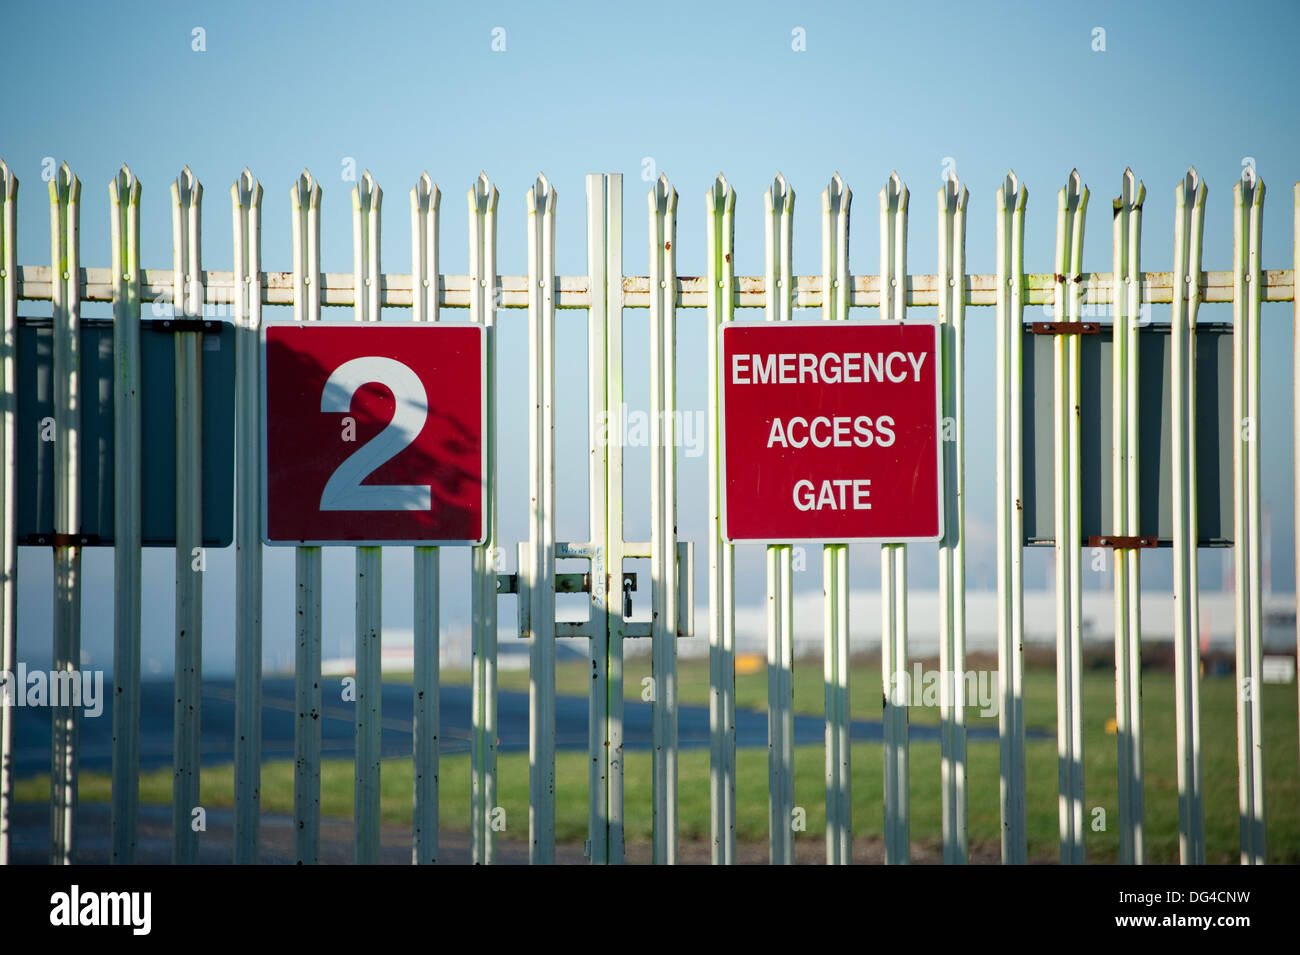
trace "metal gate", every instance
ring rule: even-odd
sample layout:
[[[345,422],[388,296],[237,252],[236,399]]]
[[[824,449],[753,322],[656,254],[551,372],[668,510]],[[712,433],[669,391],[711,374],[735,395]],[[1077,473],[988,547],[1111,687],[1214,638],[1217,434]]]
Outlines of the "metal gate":
[[[1200,302],[1232,302],[1232,459],[1241,861],[1265,859],[1260,684],[1262,655],[1260,489],[1259,413],[1260,303],[1294,300],[1294,276],[1300,268],[1300,189],[1297,185],[1294,268],[1265,271],[1260,255],[1264,187],[1249,167],[1234,188],[1234,254],[1230,270],[1203,271],[1200,255],[1206,188],[1193,169],[1177,187],[1173,272],[1142,272],[1139,258],[1144,187],[1127,171],[1113,209],[1113,271],[1085,274],[1081,258],[1089,192],[1074,172],[1059,193],[1053,271],[1028,274],[1023,261],[1026,190],[1012,173],[996,192],[996,274],[966,273],[966,191],[951,174],[940,191],[937,274],[908,273],[908,188],[893,174],[880,193],[880,273],[852,276],[848,264],[851,191],[837,174],[823,192],[821,274],[796,277],[792,268],[794,190],[779,175],[766,195],[764,275],[737,276],[734,261],[735,192],[721,175],[706,193],[706,274],[678,274],[676,190],[661,176],[648,194],[648,275],[624,274],[622,176],[587,176],[587,275],[555,275],[556,192],[543,176],[526,192],[527,275],[498,274],[498,190],[481,174],[468,193],[469,275],[440,273],[440,193],[426,172],[410,192],[411,273],[383,272],[380,255],[381,190],[367,173],[353,190],[353,273],[320,272],[321,186],[305,171],[291,189],[292,269],[262,270],[262,187],[246,169],[232,186],[234,271],[203,270],[199,249],[202,188],[187,167],[171,186],[174,249],[171,269],[142,269],[139,257],[141,186],[125,166],[111,184],[112,268],[82,266],[79,238],[81,184],[65,164],[50,183],[51,264],[18,266],[17,180],[2,162],[0,381],[4,467],[0,671],[16,670],[17,544],[52,546],[55,573],[54,668],[72,672],[80,659],[80,565],[83,546],[77,447],[84,396],[78,351],[81,302],[112,302],[114,317],[114,714],[112,861],[135,861],[139,802],[142,450],[139,401],[142,305],[173,303],[176,375],[176,679],[173,861],[195,862],[199,835],[187,824],[198,797],[203,580],[192,559],[202,546],[201,346],[206,308],[228,309],[236,329],[236,697],[234,862],[256,863],[259,853],[262,627],[258,334],[264,305],[291,305],[298,321],[320,320],[323,307],[352,307],[357,321],[378,321],[382,307],[411,308],[415,321],[439,321],[442,308],[464,309],[489,332],[489,396],[495,388],[494,332],[503,310],[524,310],[529,327],[529,539],[518,545],[518,573],[504,573],[496,527],[496,448],[503,426],[490,399],[488,539],[472,556],[472,855],[481,864],[496,859],[497,596],[518,593],[519,633],[531,642],[529,857],[537,864],[555,860],[555,640],[583,637],[591,651],[589,856],[594,863],[623,861],[623,640],[649,638],[653,663],[653,861],[677,861],[677,640],[693,631],[692,546],[677,539],[674,423],[678,308],[706,308],[710,332],[746,307],[785,322],[801,307],[841,321],[856,307],[902,322],[910,306],[937,306],[943,344],[945,536],[940,545],[940,669],[963,672],[966,658],[964,366],[966,306],[995,308],[999,719],[1003,861],[1026,862],[1022,556],[1026,340],[1050,335],[1053,506],[1050,538],[1056,551],[1057,685],[1061,861],[1083,862],[1081,557],[1080,374],[1081,339],[1100,330],[1082,308],[1109,305],[1112,321],[1110,528],[1091,543],[1115,548],[1116,698],[1122,861],[1145,861],[1140,686],[1139,548],[1149,545],[1139,513],[1139,318],[1143,304],[1170,304],[1169,351],[1180,840],[1182,862],[1204,862],[1197,627],[1196,317]],[[717,335],[709,334],[708,606],[712,862],[736,862],[735,549],[720,538]],[[18,301],[53,304],[54,532],[30,543],[16,534]],[[590,539],[559,542],[555,529],[555,309],[588,310],[590,434]],[[826,861],[850,863],[853,831],[850,766],[848,548],[830,541],[824,549]],[[790,546],[766,549],[771,862],[794,861],[793,600]],[[294,814],[298,861],[318,861],[320,820],[321,549],[296,550],[296,704]],[[414,863],[438,862],[439,550],[415,548]],[[357,548],[355,861],[379,858],[381,560],[378,548]],[[906,546],[883,544],[881,564],[885,859],[910,859],[908,714],[889,689],[908,665]],[[623,309],[647,308],[651,339],[651,540],[623,539],[623,447],[598,437],[598,411],[617,417],[623,397]],[[959,864],[968,858],[965,709],[941,704],[943,860]],[[52,862],[75,861],[78,710],[58,708],[51,743]],[[0,707],[0,861],[8,861],[15,710]],[[633,622],[624,611],[624,561],[650,559],[651,623]],[[589,594],[587,623],[556,622],[556,592]],[[1054,321],[1023,325],[1025,306],[1051,306]],[[588,574],[556,574],[562,559],[588,560]]]

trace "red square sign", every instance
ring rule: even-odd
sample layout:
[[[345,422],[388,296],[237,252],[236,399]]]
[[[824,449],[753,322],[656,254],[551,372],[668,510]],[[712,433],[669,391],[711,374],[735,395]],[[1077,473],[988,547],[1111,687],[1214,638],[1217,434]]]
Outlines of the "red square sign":
[[[266,324],[263,329],[264,538],[271,544],[480,544],[484,539],[486,451],[486,353],[484,328],[477,325],[442,323],[417,324],[290,322]]]
[[[720,328],[723,538],[730,541],[803,542],[898,542],[938,540],[942,533],[940,429],[940,357],[938,325],[924,322],[803,321],[726,323]]]

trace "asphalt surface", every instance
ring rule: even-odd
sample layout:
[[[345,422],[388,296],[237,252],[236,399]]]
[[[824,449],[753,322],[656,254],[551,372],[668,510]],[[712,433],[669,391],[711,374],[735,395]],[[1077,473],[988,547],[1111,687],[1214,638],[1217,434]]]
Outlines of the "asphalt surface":
[[[172,766],[173,691],[171,681],[144,681],[141,692],[141,769],[146,771]],[[210,680],[203,682],[201,748],[204,765],[233,762],[235,701],[233,680]],[[262,747],[264,760],[294,758],[294,686],[292,678],[271,678],[263,680]],[[50,771],[51,709],[47,707],[14,708],[16,732],[15,764],[18,778]],[[351,759],[354,748],[354,704],[343,701],[341,679],[322,680],[322,756]],[[382,698],[382,740],[384,756],[410,755],[412,748],[413,686],[385,683]],[[464,686],[445,685],[441,689],[440,753],[451,754],[469,751],[471,726],[471,688]],[[103,711],[98,717],[80,719],[79,759],[81,770],[111,770],[113,725],[111,685],[105,684]],[[499,752],[528,752],[528,693],[501,690],[498,700]],[[558,750],[586,750],[589,705],[584,697],[557,697],[556,728]],[[643,751],[651,746],[651,704],[637,700],[624,703],[624,748]],[[681,705],[678,712],[679,745],[684,749],[709,746],[709,712],[706,706]],[[763,747],[767,746],[767,714],[761,710],[736,710],[737,746]],[[795,743],[823,744],[825,723],[820,716],[794,716]],[[883,731],[879,722],[856,720],[850,729],[855,742],[881,741]],[[938,740],[938,727],[909,726],[912,741]],[[995,729],[969,728],[968,739],[996,739]]]

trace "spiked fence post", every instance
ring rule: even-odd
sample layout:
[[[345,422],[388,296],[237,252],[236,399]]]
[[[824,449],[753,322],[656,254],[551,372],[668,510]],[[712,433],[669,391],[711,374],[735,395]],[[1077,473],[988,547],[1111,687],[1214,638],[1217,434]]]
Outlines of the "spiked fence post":
[[[825,759],[826,775],[826,839],[828,864],[850,864],[852,851],[852,807],[851,794],[849,664],[848,546],[833,543],[825,545],[823,553],[824,603],[824,670],[826,725]],[[847,320],[851,287],[848,258],[851,192],[837,172],[822,195],[822,307],[824,320]]]
[[[1140,231],[1145,188],[1128,169],[1125,173],[1120,196],[1114,200],[1111,304],[1113,317],[1113,389],[1112,520],[1115,535],[1133,537],[1139,536],[1138,445],[1139,441],[1138,336],[1141,306]],[[1140,865],[1145,859],[1143,825],[1143,776],[1141,711],[1140,552],[1137,548],[1114,548],[1114,595],[1117,753],[1120,827],[1120,862]]]
[[[623,860],[623,693],[622,642],[625,631],[621,587],[625,547],[623,539],[623,464],[621,440],[609,440],[605,431],[619,421],[623,392],[622,378],[623,340],[622,175],[604,174],[587,177],[588,223],[588,274],[591,299],[588,318],[589,401],[593,416],[589,433],[590,535],[594,546],[591,618],[593,630],[589,648],[592,677],[589,693],[589,857],[593,864],[620,864]]]
[[[1081,672],[1082,617],[1080,491],[1079,460],[1080,350],[1077,332],[1056,333],[1054,344],[1055,445],[1055,538],[1057,625],[1057,712],[1060,844],[1062,863],[1078,864],[1084,863],[1083,801],[1084,797]],[[1079,323],[1082,292],[1082,251],[1088,191],[1075,169],[1058,195],[1055,290],[1055,321]]]
[[[1300,421],[1300,296],[1296,290],[1300,283],[1300,217],[1300,181],[1293,188],[1293,269],[1292,273],[1293,333],[1293,425]],[[1300,505],[1294,508],[1295,531],[1294,542],[1295,552],[1296,594],[1300,596]],[[1293,440],[1294,468],[1293,473],[1297,488],[1296,498],[1300,500],[1300,440]],[[1300,627],[1297,631],[1297,661],[1300,662]],[[1297,680],[1297,690],[1300,691],[1300,680]]]
[[[944,862],[963,865],[967,860],[968,842],[967,770],[964,683],[966,649],[964,505],[964,420],[965,221],[968,193],[951,172],[938,194],[939,226],[938,272],[939,320],[943,337],[943,382],[942,439],[944,474],[944,536],[939,545],[940,631],[940,669],[945,689],[940,698],[942,799]]]
[[[125,164],[110,184],[114,334],[114,658],[112,804],[110,814],[111,862],[131,865],[136,859],[139,795],[141,635],[142,607],[141,545],[142,535],[141,464],[142,454],[141,407],[139,214],[141,186]]]
[[[653,858],[657,864],[675,864],[677,851],[677,696],[676,647],[678,620],[675,451],[674,420],[675,405],[676,217],[677,193],[662,174],[648,195],[650,244],[651,424],[652,671],[654,692],[652,707]]]
[[[1262,216],[1265,186],[1248,165],[1234,188],[1234,280],[1233,309],[1234,405],[1234,523],[1235,623],[1241,864],[1263,864],[1266,860],[1262,725],[1262,611],[1260,477],[1260,329]]]
[[[231,188],[234,256],[232,299],[237,342],[236,387],[237,488],[236,493],[236,682],[234,863],[255,865],[259,860],[261,759],[263,562],[261,532],[261,375],[260,332],[262,320],[261,215],[262,187],[246,167]]]
[[[0,470],[0,674],[15,674],[17,661],[17,566],[16,513],[16,409],[17,293],[18,277],[17,254],[17,204],[18,180],[4,161],[0,159],[0,396],[4,402],[0,406]],[[6,704],[17,689],[6,682],[0,689],[0,865],[9,864],[13,794],[14,709]]]
[[[79,205],[81,184],[64,162],[49,184],[52,246],[53,374],[55,457],[55,532],[66,537],[53,547],[54,587],[53,670],[60,672],[74,672],[80,663],[81,546],[65,543],[80,530],[79,463],[81,390],[79,333],[80,314]],[[52,707],[51,784],[51,864],[72,864],[75,855],[74,830],[77,800],[79,709],[69,706]]]
[[[202,486],[201,331],[177,331],[175,338],[176,389],[176,643],[174,727],[175,768],[173,786],[173,861],[178,864],[198,863],[199,832],[192,824],[194,811],[200,806],[200,763],[203,571],[205,562],[201,519]],[[201,319],[205,305],[200,242],[202,187],[187,165],[172,185],[174,315],[181,320]]]
[[[295,855],[299,864],[316,864],[319,860],[321,726],[321,690],[322,568],[320,547],[296,547],[295,552],[296,605],[295,648],[295,764],[294,809]],[[290,191],[292,213],[294,313],[295,321],[319,321],[321,313],[320,216],[322,189],[305,169]]]
[[[997,259],[996,270],[996,425],[995,432],[997,505],[999,721],[1001,856],[1005,864],[1024,864],[1027,860],[1027,833],[1025,797],[1025,745],[1023,663],[1023,584],[1022,436],[1023,418],[1022,397],[1023,301],[1025,278],[1023,261],[1024,219],[1028,191],[1010,171],[995,199]]]
[[[530,640],[530,775],[529,842],[531,864],[553,864],[555,857],[556,770],[555,765],[556,566],[555,497],[555,225],[556,193],[544,175],[540,175],[525,196],[528,216],[529,340],[529,483],[530,497],[528,562],[519,566],[519,574],[527,575],[526,592],[519,597],[529,602],[529,631],[520,635]]]
[[[734,547],[721,539],[721,441],[719,411],[720,384],[718,346],[719,327],[734,318],[735,267],[734,258],[734,220],[735,192],[720,173],[706,196],[709,294],[707,332],[707,362],[709,415],[708,456],[709,490],[709,609],[711,757],[710,761],[711,855],[713,864],[736,864],[735,648]]]
[[[771,864],[794,864],[794,851],[793,620],[792,546],[786,545],[767,545],[767,652],[769,768],[769,859]],[[766,318],[770,321],[788,321],[792,319],[793,283],[792,250],[794,191],[779,174],[765,194],[765,268]]]
[[[905,691],[907,676],[907,579],[906,546],[901,544],[883,544],[881,550],[882,652],[884,750],[885,854],[887,863],[902,864],[910,860],[908,700],[899,698]],[[907,276],[906,259],[908,191],[894,172],[880,193],[881,233],[880,314],[883,321],[905,321]]]
[[[439,774],[439,663],[440,643],[439,620],[439,548],[418,546],[414,548],[414,684],[413,741],[414,775],[413,813],[414,817],[413,864],[432,864],[438,862],[439,846],[438,778]],[[440,301],[439,248],[439,219],[440,191],[425,171],[410,192],[412,236],[412,314],[414,322],[438,321]]]
[[[472,648],[471,823],[472,861],[476,864],[495,863],[497,820],[500,816],[497,805],[497,611],[496,575],[499,568],[500,550],[497,538],[497,507],[495,499],[497,450],[496,371],[496,342],[495,327],[498,284],[496,266],[496,212],[499,194],[482,171],[468,194],[470,243],[471,321],[486,326],[487,441],[485,542],[472,551]]]
[[[357,692],[355,706],[355,746],[354,856],[356,864],[374,864],[379,861],[380,839],[380,786],[382,747],[382,549],[375,545],[355,548],[356,590],[355,623]],[[378,322],[381,318],[381,257],[380,234],[382,191],[367,169],[353,191],[354,318],[361,322]]]
[[[1196,319],[1201,297],[1201,261],[1204,209],[1207,188],[1193,167],[1175,189],[1175,233],[1171,319],[1171,491],[1173,522],[1173,568],[1176,730],[1180,859],[1183,864],[1205,864],[1203,781],[1200,739],[1199,700],[1200,669],[1196,439]]]

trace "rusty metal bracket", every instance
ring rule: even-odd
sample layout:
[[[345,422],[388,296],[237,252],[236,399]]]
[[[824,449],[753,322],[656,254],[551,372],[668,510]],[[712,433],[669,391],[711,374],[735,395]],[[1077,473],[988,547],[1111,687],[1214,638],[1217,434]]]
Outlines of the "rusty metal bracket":
[[[19,542],[27,546],[47,546],[58,547],[81,546],[99,546],[105,542],[96,534],[36,533],[27,535]]]
[[[220,331],[220,322],[213,320],[187,318],[185,319],[153,319],[142,322],[141,326],[147,330],[157,332],[211,332],[215,333]]]
[[[1107,547],[1115,549],[1125,549],[1154,548],[1158,547],[1158,539],[1153,536],[1092,535],[1088,539],[1088,547]]]
[[[1061,334],[1101,334],[1101,323],[1093,322],[1034,322],[1029,325],[1032,334],[1050,335]]]

